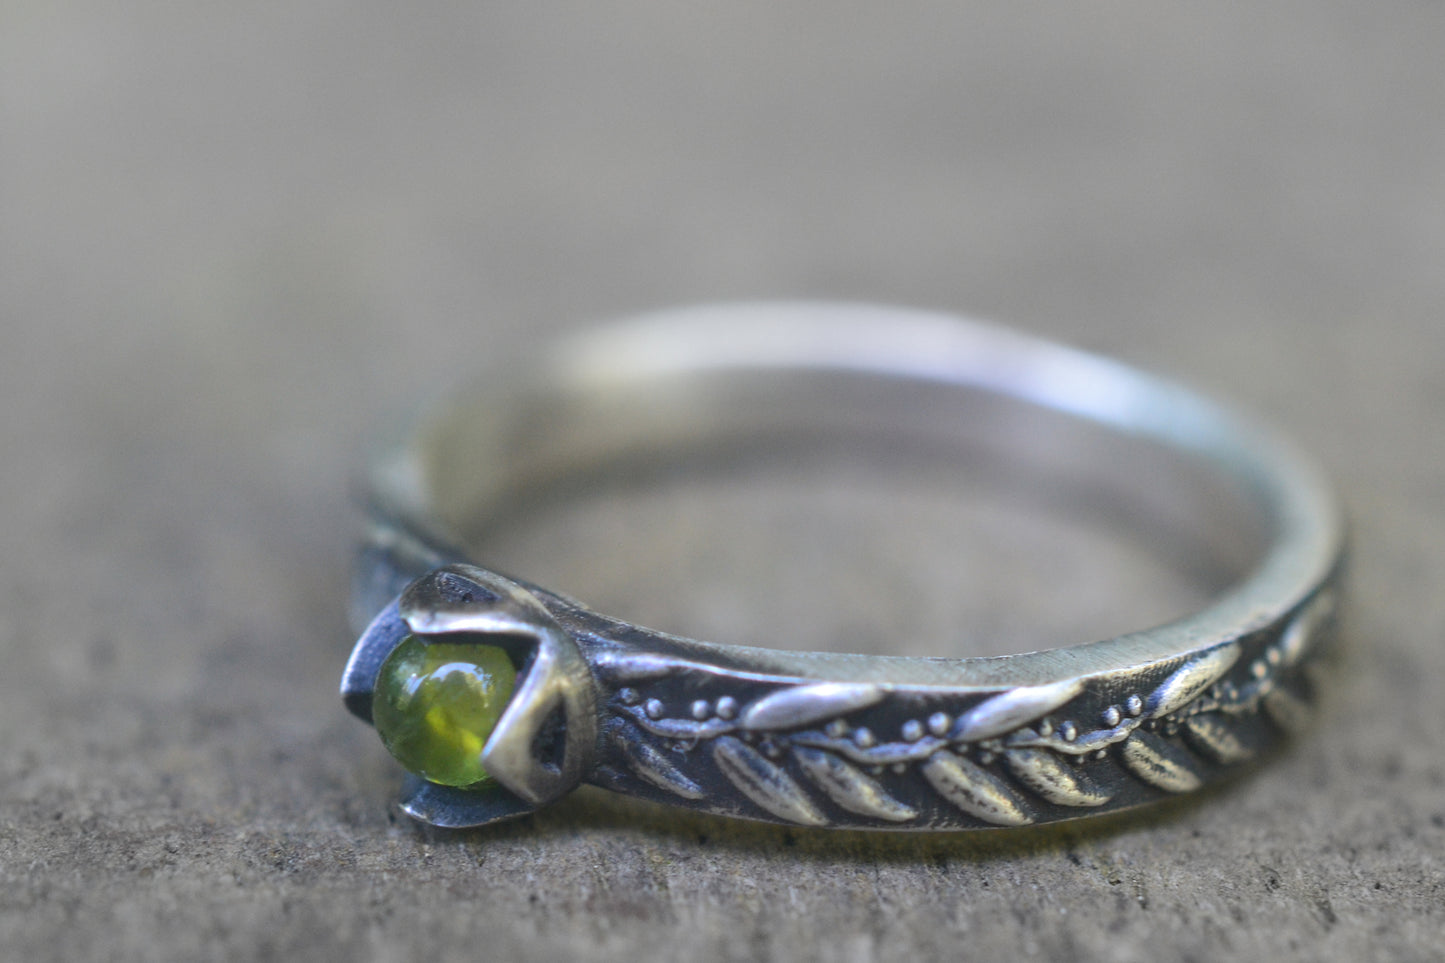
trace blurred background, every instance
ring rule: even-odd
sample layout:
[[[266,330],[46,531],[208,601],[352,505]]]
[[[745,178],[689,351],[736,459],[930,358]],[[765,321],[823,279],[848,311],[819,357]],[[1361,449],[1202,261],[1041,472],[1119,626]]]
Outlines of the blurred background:
[[[1015,5],[440,3],[49,4],[12,0],[0,10],[0,509],[8,549],[0,589],[0,946],[42,958],[247,958],[306,951],[381,958],[475,949],[480,924],[503,956],[688,952],[705,957],[937,955],[964,939],[1028,958],[1176,959],[1258,954],[1423,959],[1441,934],[1443,709],[1431,707],[1445,676],[1445,508],[1440,414],[1445,408],[1445,10],[1436,4]],[[782,296],[857,298],[981,314],[1170,373],[1267,415],[1321,456],[1343,487],[1357,525],[1356,634],[1375,646],[1320,737],[1242,788],[1137,835],[1123,830],[1003,844],[824,837],[632,810],[599,794],[493,835],[434,838],[387,818],[396,772],[336,699],[358,451],[377,420],[438,379],[452,380],[556,332],[638,310],[704,300]]]

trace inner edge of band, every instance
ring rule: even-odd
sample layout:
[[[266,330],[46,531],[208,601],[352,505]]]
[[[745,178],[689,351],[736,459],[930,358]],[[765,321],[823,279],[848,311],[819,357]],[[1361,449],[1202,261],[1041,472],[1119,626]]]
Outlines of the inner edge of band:
[[[584,620],[598,632],[638,632],[690,659],[719,662],[770,677],[864,679],[921,687],[1037,684],[1165,660],[1233,641],[1277,624],[1335,576],[1343,549],[1343,521],[1335,497],[1320,471],[1292,443],[1192,391],[1114,361],[1016,332],[931,312],[848,304],[786,302],[719,305],[665,312],[574,337],[557,348],[525,377],[500,378],[485,395],[492,405],[505,405],[514,392],[618,390],[664,376],[734,370],[848,371],[982,389],[1154,441],[1214,466],[1239,481],[1275,528],[1275,538],[1254,569],[1205,609],[1172,622],[1104,640],[1005,656],[938,658],[791,651],[705,642],[651,630],[592,613]],[[444,546],[456,537],[434,518],[428,496],[426,424],[464,414],[441,406],[412,424],[408,434],[381,448],[372,465],[373,512],[398,528]],[[550,604],[574,616],[583,610],[545,591]]]

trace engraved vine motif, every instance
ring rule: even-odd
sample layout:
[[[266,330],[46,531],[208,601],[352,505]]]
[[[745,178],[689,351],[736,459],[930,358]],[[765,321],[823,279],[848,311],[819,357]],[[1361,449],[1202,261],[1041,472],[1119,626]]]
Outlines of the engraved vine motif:
[[[744,797],[779,820],[806,826],[824,826],[832,822],[817,803],[816,792],[850,813],[891,824],[903,824],[922,815],[889,784],[913,769],[940,799],[984,824],[1019,827],[1035,821],[1030,797],[1061,807],[1094,808],[1107,805],[1117,794],[1090,774],[1088,762],[1112,757],[1135,778],[1166,793],[1190,792],[1204,782],[1198,756],[1223,765],[1248,760],[1254,748],[1239,735],[1236,719],[1262,711],[1280,728],[1294,732],[1306,723],[1307,704],[1278,683],[1281,673],[1300,662],[1332,607],[1332,597],[1323,593],[1297,614],[1280,637],[1249,665],[1245,682],[1225,681],[1244,653],[1239,642],[1226,643],[1187,660],[1149,691],[1133,693],[1102,711],[1093,726],[1052,718],[1085,690],[1083,679],[1007,690],[987,697],[956,715],[941,711],[902,722],[894,738],[848,722],[848,716],[878,705],[890,694],[886,686],[864,683],[801,683],[779,688],[744,704],[732,696],[694,701],[685,712],[670,712],[661,700],[647,697],[638,685],[685,670],[687,665],[653,655],[618,655],[599,664],[619,685],[607,737],[635,776],[682,799],[701,800],[708,794],[679,763],[706,752],[719,773]],[[681,752],[659,751],[642,733],[675,747]]]

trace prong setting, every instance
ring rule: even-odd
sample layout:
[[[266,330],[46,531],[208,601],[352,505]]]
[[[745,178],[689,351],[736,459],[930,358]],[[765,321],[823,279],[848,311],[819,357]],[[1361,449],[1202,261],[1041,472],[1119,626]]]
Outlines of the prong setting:
[[[428,815],[433,810],[449,826],[478,825],[526,812],[559,798],[578,784],[591,766],[597,730],[592,674],[572,641],[535,597],[520,586],[484,569],[458,564],[437,569],[413,583],[371,623],[355,647],[343,677],[342,693],[349,710],[370,723],[379,670],[389,654],[409,636],[422,641],[496,646],[508,652],[518,669],[517,687],[482,749],[481,762],[493,784],[473,790],[439,786],[410,773],[402,808],[429,822],[441,825]]]

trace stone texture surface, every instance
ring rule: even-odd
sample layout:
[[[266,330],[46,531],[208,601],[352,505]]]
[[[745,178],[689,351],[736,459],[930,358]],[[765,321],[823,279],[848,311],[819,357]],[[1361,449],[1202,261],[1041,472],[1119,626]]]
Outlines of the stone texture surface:
[[[0,585],[0,953],[8,959],[721,959],[1428,960],[1445,946],[1445,320],[1445,10],[1435,3],[962,7],[934,4],[534,4],[140,3],[9,4],[0,11],[0,494],[7,553]],[[856,297],[979,312],[1173,373],[1270,415],[1326,460],[1351,502],[1357,548],[1348,675],[1312,734],[1238,783],[1148,815],[1033,833],[911,837],[811,833],[679,815],[586,790],[534,818],[476,833],[420,831],[389,809],[398,775],[372,733],[346,716],[333,690],[347,641],[342,602],[356,520],[348,495],[361,441],[376,421],[437,377],[454,378],[549,332],[639,308],[760,294]],[[956,615],[942,572],[955,546],[927,525],[927,491],[900,509],[866,484],[847,495],[902,514],[908,540],[876,521],[833,527],[847,512],[772,483],[661,497],[666,512],[599,496],[574,528],[545,521],[500,533],[497,552],[583,596],[668,621],[738,632],[774,621],[865,630],[905,616],[924,634]],[[1009,624],[1014,584],[1050,631],[1155,584],[1178,605],[1189,596],[1128,545],[1095,557],[1069,534],[1060,553],[1045,527],[992,524],[982,516],[954,520],[1007,546],[1008,565],[973,564],[983,634]],[[768,549],[780,525],[795,547]]]

